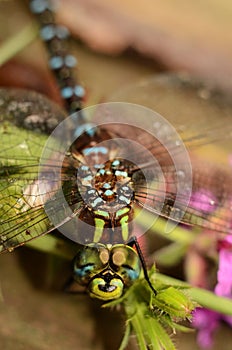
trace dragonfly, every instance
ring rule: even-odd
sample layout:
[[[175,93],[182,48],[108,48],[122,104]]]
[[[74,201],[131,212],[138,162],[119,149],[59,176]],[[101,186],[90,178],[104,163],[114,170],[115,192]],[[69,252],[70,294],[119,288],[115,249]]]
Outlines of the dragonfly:
[[[186,77],[164,76],[145,82],[111,97],[110,102],[82,109],[82,100],[84,93],[82,86],[76,83],[72,75],[75,59],[63,49],[63,41],[67,36],[67,30],[54,24],[53,13],[49,2],[31,1],[32,9],[42,23],[41,34],[50,52],[50,65],[57,77],[66,106],[66,113],[50,101],[36,93],[1,90],[0,205],[1,210],[0,245],[1,252],[10,251],[38,237],[58,229],[64,236],[81,245],[73,261],[73,279],[86,288],[90,296],[104,301],[118,299],[139,278],[141,269],[151,289],[156,292],[149,278],[140,245],[138,240],[160,215],[167,220],[167,234],[172,226],[180,223],[191,226],[195,225],[225,235],[230,232],[232,225],[232,176],[228,164],[201,163],[196,156],[190,156],[189,152],[223,140],[231,145],[232,130],[231,117],[231,104],[228,98],[219,92],[204,88],[200,83],[191,84]],[[181,110],[172,110],[172,99],[177,99],[183,89],[190,103]],[[152,220],[141,229],[139,225],[144,210],[152,213]],[[193,104],[202,107],[201,115],[197,118]],[[160,94],[166,89],[168,100],[164,101]],[[207,108],[209,98],[213,105]],[[158,114],[154,109],[165,116]]]

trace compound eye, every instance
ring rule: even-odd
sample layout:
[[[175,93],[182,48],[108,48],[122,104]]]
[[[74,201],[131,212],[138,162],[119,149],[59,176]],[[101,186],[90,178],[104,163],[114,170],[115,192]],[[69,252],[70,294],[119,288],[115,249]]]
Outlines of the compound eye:
[[[74,268],[73,272],[74,274],[74,278],[78,283],[83,285],[87,285],[92,277],[97,274],[107,266],[109,261],[109,251],[104,244],[91,244],[87,245],[81,249],[79,251],[74,259]]]
[[[126,286],[130,286],[135,280],[139,278],[140,273],[141,269],[141,266],[139,258],[135,250],[129,246],[121,244],[118,244],[113,246],[110,252],[110,266],[122,279],[125,285]]]

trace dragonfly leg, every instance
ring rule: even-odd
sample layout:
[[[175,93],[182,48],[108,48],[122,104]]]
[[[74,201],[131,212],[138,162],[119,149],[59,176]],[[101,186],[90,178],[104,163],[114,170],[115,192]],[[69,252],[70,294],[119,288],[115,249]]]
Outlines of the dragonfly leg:
[[[147,268],[145,260],[141,249],[138,241],[136,237],[135,236],[131,238],[129,243],[127,244],[133,247],[134,245],[135,247],[141,262],[142,268],[144,273],[144,277],[148,284],[151,289],[155,295],[157,295],[157,291],[154,288],[151,282],[147,272]]]

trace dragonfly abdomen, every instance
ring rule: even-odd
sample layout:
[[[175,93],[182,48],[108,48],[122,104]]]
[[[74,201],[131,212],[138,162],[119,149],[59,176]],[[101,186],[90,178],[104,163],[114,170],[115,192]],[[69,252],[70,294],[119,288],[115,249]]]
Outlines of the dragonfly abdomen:
[[[65,107],[69,113],[80,111],[82,107],[82,101],[85,95],[85,90],[82,85],[78,84],[73,72],[73,68],[77,65],[77,61],[75,57],[67,52],[66,42],[69,37],[69,32],[66,27],[55,24],[54,15],[55,6],[49,1],[35,1],[31,1],[30,6],[32,13],[36,15],[41,27],[40,31],[40,35],[47,47],[50,56],[49,63],[50,68],[54,71],[60,88],[61,95],[65,102]]]

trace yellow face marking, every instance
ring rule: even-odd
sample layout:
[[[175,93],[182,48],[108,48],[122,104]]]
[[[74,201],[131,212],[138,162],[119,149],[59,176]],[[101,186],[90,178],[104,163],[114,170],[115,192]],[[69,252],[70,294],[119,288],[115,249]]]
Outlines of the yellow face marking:
[[[123,293],[124,286],[122,281],[118,278],[113,278],[110,283],[111,286],[114,287],[111,291],[104,291],[99,289],[99,286],[103,286],[107,284],[106,283],[103,278],[93,278],[89,286],[89,294],[91,297],[106,301],[111,300],[118,299]]]

